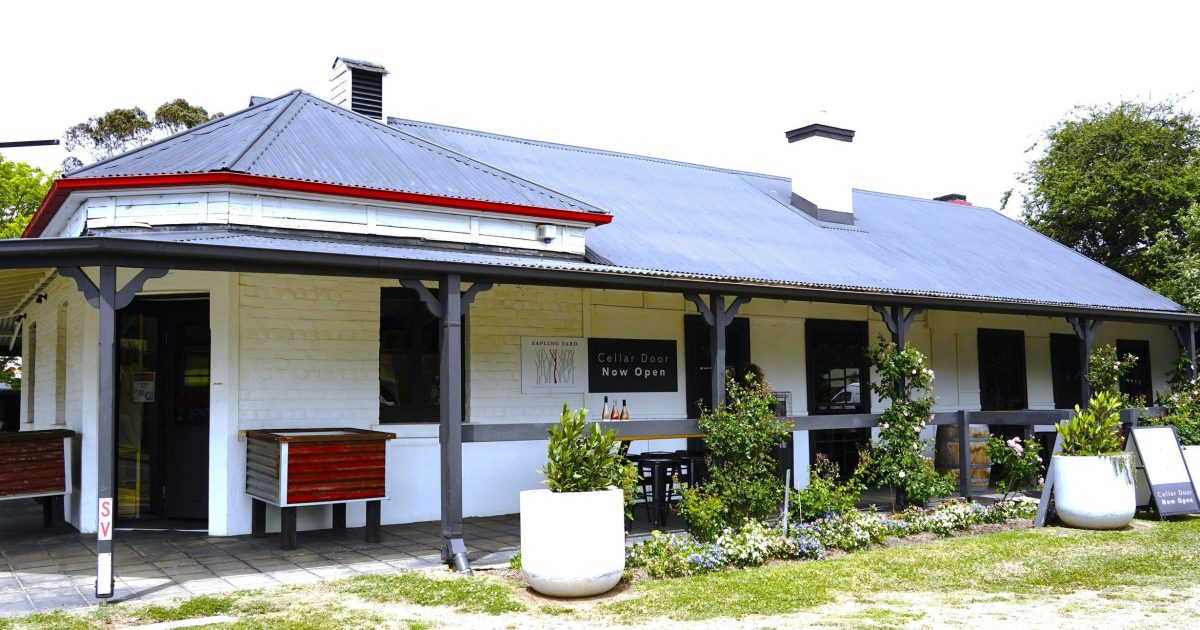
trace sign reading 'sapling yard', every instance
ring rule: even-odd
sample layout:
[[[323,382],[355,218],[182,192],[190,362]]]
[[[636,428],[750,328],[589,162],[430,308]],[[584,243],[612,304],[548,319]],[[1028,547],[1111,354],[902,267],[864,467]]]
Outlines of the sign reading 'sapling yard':
[[[588,343],[588,392],[595,393],[651,392],[678,392],[678,374],[677,341],[671,340],[589,338]]]
[[[567,337],[523,337],[521,341],[522,349],[522,393],[584,393],[587,380],[585,355],[587,351],[587,340],[583,338]]]

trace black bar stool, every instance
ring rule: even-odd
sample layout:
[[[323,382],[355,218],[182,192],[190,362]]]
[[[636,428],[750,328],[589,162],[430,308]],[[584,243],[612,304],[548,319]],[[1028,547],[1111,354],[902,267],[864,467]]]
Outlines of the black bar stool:
[[[638,460],[638,467],[649,518],[652,526],[661,526],[665,524],[670,497],[673,493],[672,476],[678,473],[680,461],[674,452],[644,452]]]

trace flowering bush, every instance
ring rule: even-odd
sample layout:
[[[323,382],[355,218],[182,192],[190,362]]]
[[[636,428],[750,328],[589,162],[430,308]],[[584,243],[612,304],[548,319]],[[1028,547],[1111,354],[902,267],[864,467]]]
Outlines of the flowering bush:
[[[1130,370],[1136,366],[1138,359],[1135,355],[1128,354],[1124,357],[1119,356],[1115,347],[1111,345],[1103,345],[1094,349],[1091,354],[1089,364],[1089,370],[1086,378],[1094,394],[1108,392],[1120,399],[1122,407],[1139,406],[1144,406],[1148,402],[1144,400],[1131,401],[1128,396],[1120,392],[1120,379]]]
[[[1172,391],[1168,394],[1163,402],[1167,413],[1161,422],[1174,426],[1181,445],[1188,446],[1200,445],[1200,383],[1195,379],[1188,379],[1184,378],[1173,384]]]
[[[715,545],[723,551],[725,560],[729,565],[737,567],[756,566],[763,564],[770,558],[782,556],[786,542],[781,530],[770,528],[758,521],[748,519],[740,529],[726,528],[717,539]]]
[[[989,436],[986,446],[986,452],[992,463],[1003,467],[1004,478],[997,482],[997,487],[1007,500],[1010,493],[1018,493],[1036,486],[1042,466],[1041,445],[1035,439],[1024,443],[1019,436],[1006,440],[996,436]]]
[[[1032,519],[1038,509],[1035,501],[1021,497],[1015,500],[998,502],[991,506],[953,501],[930,510],[913,507],[898,514],[886,516],[852,511],[844,515],[834,515],[794,527],[789,533],[759,521],[747,520],[738,528],[725,528],[711,544],[686,536],[653,531],[649,538],[631,547],[626,555],[627,567],[642,569],[653,578],[686,576],[714,572],[729,568],[759,566],[772,559],[822,559],[828,548],[853,551],[880,543],[887,537],[904,537],[928,531],[943,536],[951,532],[968,530],[974,525],[986,523],[1002,523],[1012,519]]]
[[[923,456],[924,443],[919,435],[932,418],[934,371],[926,367],[924,355],[906,344],[902,350],[881,337],[878,345],[870,351],[870,360],[880,377],[880,383],[870,386],[881,400],[888,399],[890,404],[880,417],[880,436],[860,460],[867,480],[876,484],[893,486],[909,502],[920,505],[934,497],[951,495],[957,487],[956,477],[938,473],[930,460]]]
[[[884,519],[876,515],[853,511],[843,515],[834,515],[795,527],[797,532],[809,534],[827,548],[851,551],[864,548],[872,544],[881,542],[890,533]]]
[[[694,540],[689,537],[663,533],[655,529],[649,538],[629,548],[626,555],[626,566],[644,568],[650,576],[655,578],[684,576],[722,568],[723,562],[716,562],[711,546]]]

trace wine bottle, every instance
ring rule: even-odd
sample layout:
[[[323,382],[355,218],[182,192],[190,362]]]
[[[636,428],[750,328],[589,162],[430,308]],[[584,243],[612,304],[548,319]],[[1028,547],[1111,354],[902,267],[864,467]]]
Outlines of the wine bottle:
[[[626,421],[630,418],[626,405],[626,400],[623,399],[621,408],[620,419]]]
[[[613,405],[611,411],[610,418],[608,419],[615,421],[620,420],[620,415],[619,410],[616,404],[614,399]]]
[[[605,396],[604,399],[602,410],[599,416],[599,420],[607,420],[610,414],[608,403],[608,396]]]

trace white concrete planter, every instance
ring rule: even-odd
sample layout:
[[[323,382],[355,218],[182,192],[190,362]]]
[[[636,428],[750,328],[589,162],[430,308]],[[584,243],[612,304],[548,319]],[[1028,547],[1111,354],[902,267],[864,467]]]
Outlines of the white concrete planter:
[[[612,589],[621,578],[625,564],[624,499],[621,489],[611,488],[603,491],[555,493],[545,489],[522,491],[520,495],[521,563],[524,576],[533,589],[545,595],[561,597],[581,597],[600,594]]]
[[[1066,524],[1074,527],[1090,529],[1116,529],[1126,526],[1133,518],[1136,506],[1134,481],[1131,457],[1127,454],[1104,456],[1074,456],[1056,455],[1053,460],[1054,472],[1054,494],[1055,508],[1061,520]]]

